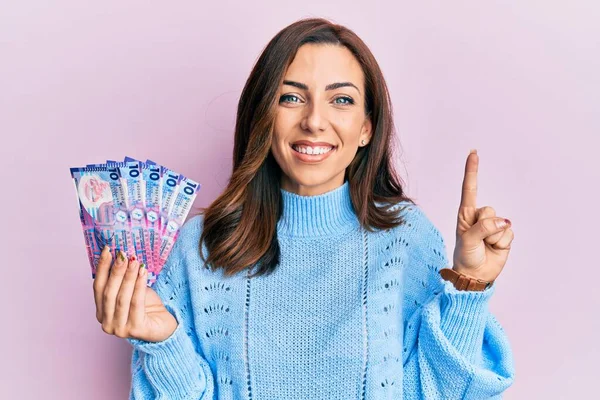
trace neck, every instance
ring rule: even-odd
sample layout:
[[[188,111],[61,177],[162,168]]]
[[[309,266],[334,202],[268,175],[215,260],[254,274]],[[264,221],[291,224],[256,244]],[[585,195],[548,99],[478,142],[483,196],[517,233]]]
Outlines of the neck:
[[[302,185],[283,174],[281,180],[281,188],[287,191],[303,196],[316,196],[328,192],[337,188],[343,184],[345,179],[345,169],[343,171],[329,180],[318,185],[314,186],[306,186]]]
[[[345,181],[342,185],[332,190],[318,195],[308,196],[299,195],[280,188],[281,193],[283,210],[278,223],[278,235],[283,236],[305,237],[328,236],[338,235],[356,229],[360,224],[353,208],[351,200],[349,182]]]

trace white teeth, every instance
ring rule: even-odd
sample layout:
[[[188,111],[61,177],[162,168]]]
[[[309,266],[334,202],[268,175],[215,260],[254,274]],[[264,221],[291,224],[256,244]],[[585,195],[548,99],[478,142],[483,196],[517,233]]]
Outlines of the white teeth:
[[[314,148],[306,146],[301,146],[293,145],[293,148],[297,151],[304,154],[314,155],[323,154],[328,152],[334,148],[332,147],[316,147]]]

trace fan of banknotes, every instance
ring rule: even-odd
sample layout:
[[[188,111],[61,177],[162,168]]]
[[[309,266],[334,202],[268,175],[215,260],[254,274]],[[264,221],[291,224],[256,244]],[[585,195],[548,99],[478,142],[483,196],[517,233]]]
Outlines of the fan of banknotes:
[[[148,270],[148,286],[153,286],[177,238],[180,228],[183,224],[192,206],[201,185],[191,179],[173,171],[150,160],[143,162],[126,156],[124,161],[107,160],[106,164],[90,164],[84,167],[70,168],[79,204],[79,213],[92,274],[94,280],[100,254],[105,245],[110,246],[114,261],[117,251],[121,250],[128,256],[134,255]]]

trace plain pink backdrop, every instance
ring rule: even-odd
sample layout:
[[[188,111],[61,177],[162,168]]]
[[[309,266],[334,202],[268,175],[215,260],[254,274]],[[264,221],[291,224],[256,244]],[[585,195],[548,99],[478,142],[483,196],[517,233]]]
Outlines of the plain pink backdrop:
[[[600,86],[600,7],[595,1],[420,1],[306,1],[302,2],[190,1],[172,3],[140,1],[79,2],[74,1],[16,1],[0,4],[0,174],[1,206],[6,218],[0,239],[2,246],[0,392],[1,399],[124,399],[128,395],[130,346],[121,339],[104,334],[95,319],[91,277],[78,218],[76,200],[68,168],[125,156],[152,158],[203,183],[196,205],[207,206],[222,190],[230,175],[236,103],[251,67],[267,42],[281,29],[301,17],[322,16],[351,27],[368,44],[378,60],[391,90],[401,149],[396,160],[408,190],[444,234],[452,258],[455,222],[466,157],[471,147],[480,150],[478,206],[491,206],[514,223],[515,240],[509,261],[499,280],[491,306],[512,341],[518,376],[506,399],[584,399],[598,392],[599,360],[599,204]]]

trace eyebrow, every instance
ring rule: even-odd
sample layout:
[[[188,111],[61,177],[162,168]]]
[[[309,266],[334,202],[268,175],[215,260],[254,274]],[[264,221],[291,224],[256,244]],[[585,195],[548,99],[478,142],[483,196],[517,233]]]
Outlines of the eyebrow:
[[[330,84],[329,84],[325,87],[325,91],[332,90],[342,87],[354,87],[360,94],[360,91],[358,87],[352,83],[350,82],[338,82]],[[306,84],[298,82],[288,80],[284,80],[283,83],[284,85],[288,85],[296,87],[303,90],[308,90],[308,86]]]

